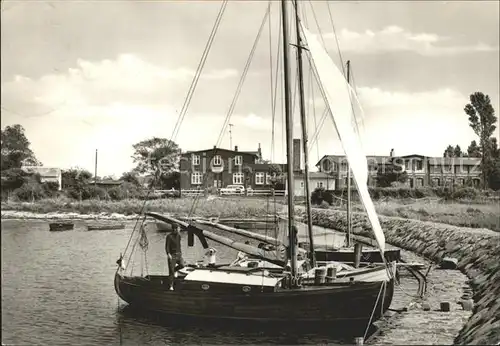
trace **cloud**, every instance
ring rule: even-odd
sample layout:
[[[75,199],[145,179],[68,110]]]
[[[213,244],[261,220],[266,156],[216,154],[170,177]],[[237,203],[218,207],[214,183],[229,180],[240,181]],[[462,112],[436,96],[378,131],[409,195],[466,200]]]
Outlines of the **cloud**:
[[[367,30],[363,32],[350,31],[349,29],[343,29],[337,34],[341,51],[348,51],[360,53],[378,53],[404,51],[409,51],[424,55],[444,55],[461,54],[477,52],[481,52],[498,51],[498,47],[491,46],[481,42],[466,45],[453,43],[452,37],[445,37],[432,33],[412,33],[398,26],[388,26],[378,31]],[[325,33],[324,37],[329,48],[336,48],[334,33]]]
[[[151,64],[131,54],[122,54],[115,60],[105,60],[98,62],[78,60],[75,67],[63,73],[52,73],[36,79],[19,76],[2,85],[2,119],[5,124],[20,123],[25,127],[36,154],[47,164],[63,167],[74,166],[92,167],[94,148],[99,148],[101,158],[100,166],[104,174],[119,173],[131,168],[131,145],[139,141],[154,136],[170,138],[178,117],[177,110],[180,106],[194,74],[193,70],[183,68],[171,69]],[[203,135],[204,131],[213,131],[220,126],[216,120],[220,114],[198,113],[187,115],[178,137],[196,137],[191,142],[195,144]],[[236,70],[226,70],[205,71],[199,79],[206,79],[210,85],[236,76]],[[199,126],[201,117],[207,126]],[[190,142],[182,139],[184,146]]]
[[[393,147],[399,155],[411,154],[415,153],[433,156],[441,156],[446,146],[458,144],[465,149],[476,136],[468,124],[467,116],[462,109],[468,101],[468,96],[450,88],[446,88],[424,92],[405,92],[382,90],[378,88],[360,87],[358,90],[360,101],[364,110],[364,118],[360,130],[362,143],[367,155],[386,155]],[[332,121],[328,117],[323,128],[320,133],[320,154],[342,154],[342,147],[335,132]],[[312,146],[311,151],[312,156],[316,155],[316,148]],[[325,104],[316,102],[319,110]]]

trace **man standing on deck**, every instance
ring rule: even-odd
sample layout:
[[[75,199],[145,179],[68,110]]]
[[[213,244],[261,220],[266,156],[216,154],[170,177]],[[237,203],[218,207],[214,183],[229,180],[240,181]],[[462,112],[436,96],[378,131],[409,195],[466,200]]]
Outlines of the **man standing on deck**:
[[[172,224],[172,232],[166,236],[165,250],[167,254],[168,262],[169,273],[170,283],[170,290],[173,290],[173,284],[175,276],[175,272],[180,269],[184,267],[182,255],[181,244],[181,237],[179,231],[179,226],[176,224]]]

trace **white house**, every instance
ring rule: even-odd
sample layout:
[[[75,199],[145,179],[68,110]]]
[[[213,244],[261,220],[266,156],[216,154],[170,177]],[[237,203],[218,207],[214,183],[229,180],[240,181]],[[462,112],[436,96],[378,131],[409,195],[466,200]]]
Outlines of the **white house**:
[[[335,178],[328,174],[321,172],[309,172],[309,180],[310,194],[317,188],[321,187],[327,190],[335,190]],[[304,197],[305,195],[305,176],[303,172],[294,172],[294,195]],[[288,178],[286,182],[288,184]],[[285,189],[285,193],[288,191]]]
[[[38,173],[41,178],[41,182],[58,182],[58,190],[61,190],[62,186],[62,170],[59,168],[54,168],[38,166],[22,166],[22,170],[28,173]]]

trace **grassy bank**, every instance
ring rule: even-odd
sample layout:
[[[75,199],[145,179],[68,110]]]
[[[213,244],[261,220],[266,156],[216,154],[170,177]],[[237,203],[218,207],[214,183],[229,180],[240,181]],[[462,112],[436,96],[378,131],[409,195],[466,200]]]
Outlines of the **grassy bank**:
[[[478,228],[485,228],[500,232],[500,222],[499,218],[500,212],[500,206],[498,201],[493,201],[487,204],[481,203],[482,204],[451,202],[444,202],[433,200],[415,200],[409,203],[403,203],[397,200],[389,200],[385,201],[375,201],[375,208],[379,214],[389,216],[394,216],[424,221],[430,221],[465,227]],[[359,211],[363,208],[357,204],[354,209]]]
[[[74,212],[82,214],[109,213],[114,213],[128,215],[139,214],[144,206],[144,201],[136,199],[129,199],[118,201],[86,200],[82,201],[74,201],[62,198],[60,199],[45,199],[33,202],[2,202],[1,206],[3,210],[13,210],[17,211],[38,213],[65,212]],[[269,210],[267,207],[267,203],[257,199],[240,200],[232,199],[217,199],[208,201],[204,198],[200,198],[195,209],[194,215],[200,216],[231,217],[237,216],[240,217],[263,216],[273,212],[272,206],[269,202]],[[175,199],[149,200],[145,206],[145,211],[183,215],[189,215],[194,202],[194,198],[179,198]]]
[[[396,216],[411,219],[444,223],[459,226],[478,228],[486,228],[500,232],[500,223],[499,219],[500,207],[497,201],[487,204],[479,204],[452,202],[441,202],[434,200],[404,200],[391,199],[384,201],[375,201],[375,207],[379,214],[389,216]],[[33,203],[25,202],[2,202],[2,210],[11,210],[38,213],[63,212],[74,212],[82,214],[113,213],[128,215],[139,214],[145,201],[133,199],[117,201],[106,201],[94,200],[76,201],[64,198],[57,199],[44,199]],[[275,211],[272,200],[251,198],[220,198],[212,200],[200,198],[197,204],[194,214],[200,216],[231,217],[259,217]],[[146,210],[150,211],[186,215],[190,213],[194,199],[190,198],[154,200],[146,202]],[[354,204],[353,211],[361,211],[362,207],[358,204]],[[277,210],[284,211],[284,205],[276,205]]]

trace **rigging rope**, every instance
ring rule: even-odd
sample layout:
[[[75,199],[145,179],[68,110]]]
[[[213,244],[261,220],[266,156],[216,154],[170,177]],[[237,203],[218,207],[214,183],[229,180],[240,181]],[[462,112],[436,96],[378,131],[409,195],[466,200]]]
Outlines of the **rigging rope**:
[[[276,100],[278,93],[278,76],[279,72],[282,72],[281,64],[282,44],[281,46],[282,32],[280,29],[282,21],[282,17],[281,14],[278,18],[278,41],[276,62],[275,81],[274,88],[275,86],[274,93],[274,97],[272,113],[272,123],[273,121],[272,130],[272,142],[271,161],[274,162],[275,148],[275,126],[276,110],[277,100]],[[280,101],[280,106],[282,118],[283,120],[283,90],[282,79],[281,77],[280,82],[281,89],[280,90],[281,94]]]
[[[268,18],[270,11],[270,6],[268,6],[265,13],[260,26],[255,40],[254,41],[252,48],[239,81],[238,86],[227,114],[215,146],[213,153],[215,154],[222,141],[224,134],[234,110],[236,104],[244,82],[255,53],[256,48],[259,41],[265,24]],[[199,193],[194,199],[193,203],[190,210],[188,217],[191,217],[194,213],[198,204],[200,199]],[[202,185],[205,189],[208,178],[208,174],[204,174]]]
[[[331,25],[332,25],[333,32],[335,39],[341,65],[344,76],[346,76],[346,73],[343,60],[342,55],[339,44],[339,42],[334,23],[333,18],[330,7],[330,5],[327,1],[327,7],[329,15]],[[359,135],[358,121],[357,120],[356,113],[354,109],[351,92],[349,90],[349,96],[351,105],[352,113],[352,118],[353,116],[356,132]],[[350,74],[352,75],[351,70],[352,72],[352,68],[350,68]],[[358,136],[361,142],[362,142],[362,138]],[[347,84],[349,84],[349,81],[347,81]]]
[[[271,162],[273,162],[274,158],[273,146],[274,142],[274,115],[275,117],[274,110],[274,92],[273,87],[274,85],[273,74],[272,45],[272,23],[271,18],[268,22],[269,44],[269,57],[270,79],[270,90],[271,94],[270,95],[272,115],[272,131],[271,148],[270,152],[271,156]],[[271,15],[271,0],[269,0],[268,5],[269,15]]]
[[[199,79],[202,70],[204,66],[217,32],[218,28],[227,4],[228,0],[224,0],[217,16],[216,21],[213,27],[203,53],[190,87],[186,98],[180,112],[179,117],[173,131],[172,135],[172,139],[175,139],[179,131],[182,122],[184,118],[190,103]]]
[[[167,152],[172,148],[173,142],[181,126],[191,99],[204,66],[206,59],[211,48],[223,14],[227,4],[227,0],[224,0],[218,14],[208,41],[203,52],[201,59],[191,84],[186,98],[176,123],[170,139],[168,143]],[[143,202],[141,207],[140,212],[124,251],[123,255],[121,255],[119,261],[121,262],[127,251],[130,245],[134,235],[138,228],[140,217],[143,213],[147,202],[152,191],[159,176],[158,172],[160,168],[156,162],[157,166],[152,182]],[[125,267],[126,270],[130,262],[131,257],[134,252],[138,239],[137,239],[133,247],[129,258]]]

